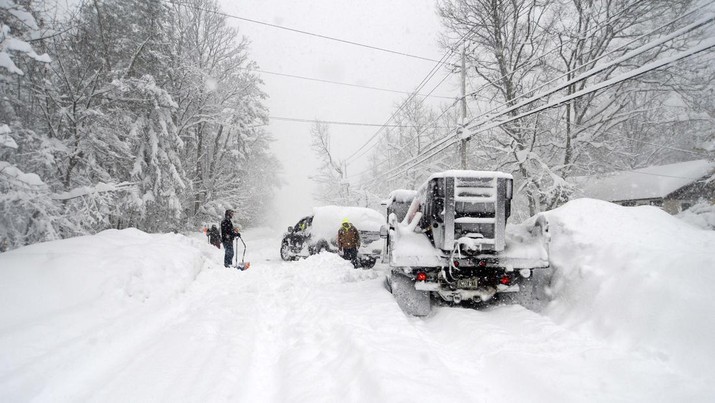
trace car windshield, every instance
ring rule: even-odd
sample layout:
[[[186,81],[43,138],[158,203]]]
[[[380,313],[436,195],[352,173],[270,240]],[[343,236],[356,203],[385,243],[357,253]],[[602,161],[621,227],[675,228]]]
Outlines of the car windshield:
[[[306,229],[310,226],[312,219],[312,217],[305,217],[298,221],[294,228],[294,231],[302,231]]]

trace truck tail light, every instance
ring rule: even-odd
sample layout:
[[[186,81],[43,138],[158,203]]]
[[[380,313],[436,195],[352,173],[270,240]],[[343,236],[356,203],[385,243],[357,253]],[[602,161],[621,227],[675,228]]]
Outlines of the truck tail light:
[[[506,275],[505,275],[500,278],[500,283],[504,285],[510,285],[511,281],[510,277]]]
[[[418,274],[417,272],[416,280],[419,281],[426,281],[427,277],[425,273],[423,272],[419,272]]]

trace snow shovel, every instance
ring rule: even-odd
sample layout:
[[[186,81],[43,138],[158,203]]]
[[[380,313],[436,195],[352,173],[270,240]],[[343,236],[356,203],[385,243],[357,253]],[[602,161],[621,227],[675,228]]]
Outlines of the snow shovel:
[[[236,263],[235,267],[239,270],[243,271],[246,270],[250,268],[250,262],[245,262],[246,246],[246,245],[241,236],[238,236],[238,240],[239,238],[244,247],[244,249],[241,262],[239,264],[237,253],[236,256]],[[236,242],[236,250],[237,248],[238,242]]]

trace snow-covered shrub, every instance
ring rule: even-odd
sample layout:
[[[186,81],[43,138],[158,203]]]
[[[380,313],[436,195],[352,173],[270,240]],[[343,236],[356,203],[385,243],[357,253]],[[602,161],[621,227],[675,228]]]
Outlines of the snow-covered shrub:
[[[715,205],[712,204],[706,201],[700,201],[688,209],[675,216],[686,222],[703,229],[715,230]]]

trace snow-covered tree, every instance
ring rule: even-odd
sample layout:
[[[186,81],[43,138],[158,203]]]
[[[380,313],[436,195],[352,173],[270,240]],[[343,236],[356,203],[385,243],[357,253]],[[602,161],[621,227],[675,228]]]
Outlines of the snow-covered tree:
[[[321,163],[318,170],[312,178],[317,185],[318,189],[314,196],[320,203],[339,205],[356,205],[360,196],[356,194],[350,187],[350,182],[347,180],[345,163],[336,158],[331,148],[331,138],[328,124],[316,120],[311,127],[311,148]]]
[[[22,104],[25,99],[16,88],[23,86],[21,80],[26,73],[21,67],[25,59],[42,64],[50,63],[50,57],[46,54],[38,55],[29,41],[38,36],[40,29],[30,9],[11,0],[0,0],[0,93],[4,94],[0,102],[0,250],[11,248],[31,243],[59,238],[63,229],[68,229],[68,224],[59,213],[59,205],[53,198],[50,188],[36,173],[26,170],[31,166],[25,162],[32,159],[33,148],[27,147],[28,139],[35,137],[34,133],[24,126],[23,120],[16,110],[17,104]]]
[[[416,189],[432,172],[450,169],[457,169],[459,164],[455,147],[426,160],[413,168],[408,165],[402,166],[405,162],[422,155],[434,142],[458,128],[459,120],[456,112],[447,106],[439,113],[425,104],[423,99],[416,97],[408,97],[396,106],[394,121],[396,127],[386,128],[371,156],[369,175],[362,179],[367,183],[366,189],[371,193],[384,198],[394,189]],[[383,175],[386,171],[391,174]]]
[[[247,54],[248,40],[239,36],[236,29],[229,27],[216,2],[212,0],[192,0],[187,2],[171,4],[175,19],[171,21],[170,32],[172,47],[171,58],[174,65],[169,71],[168,87],[178,106],[175,121],[180,136],[187,143],[182,156],[193,193],[184,200],[184,211],[189,220],[196,223],[220,219],[225,209],[232,208],[237,210],[236,218],[241,221],[255,219],[260,206],[268,207],[262,201],[273,196],[273,186],[266,186],[259,189],[248,185],[257,162],[273,159],[268,150],[271,139],[262,127],[267,121],[267,111],[262,102],[266,96],[260,88],[261,81],[251,70],[256,68],[255,62],[251,61]],[[275,175],[261,176],[270,183],[277,183]],[[266,165],[262,172],[266,174],[273,169]]]
[[[534,0],[442,0],[438,7],[449,38],[466,38],[470,73],[480,84],[481,95],[489,99],[480,109],[488,111],[477,119],[473,130],[498,120],[506,121],[496,128],[480,131],[481,147],[490,151],[486,168],[505,170],[516,175],[518,200],[527,206],[529,214],[554,207],[570,198],[572,187],[566,179],[572,175],[584,175],[621,167],[625,149],[645,145],[644,141],[663,145],[657,153],[658,161],[668,160],[672,146],[665,135],[643,138],[646,132],[667,132],[667,125],[648,123],[648,114],[662,118],[684,115],[667,103],[675,93],[688,92],[688,86],[674,71],[676,65],[640,76],[594,92],[587,93],[535,114],[521,115],[555,99],[579,94],[586,89],[683,48],[695,38],[704,36],[702,31],[663,44],[624,61],[616,62],[617,58],[638,47],[685,25],[696,16],[680,18],[693,2],[658,2],[591,0],[548,1]],[[572,81],[595,67],[598,71],[579,81]],[[629,130],[642,137],[632,139],[626,135]],[[531,104],[519,104],[531,97],[537,97]],[[679,65],[694,66],[692,59]]]
[[[270,207],[264,200],[273,196],[279,165],[269,150],[271,138],[262,126],[268,121],[260,79],[250,71],[256,67],[247,54],[247,40],[228,26],[215,1],[197,0],[186,2],[123,0],[88,0],[59,16],[22,7],[9,0],[0,0],[1,31],[0,40],[0,85],[4,95],[0,102],[0,151],[3,218],[15,215],[13,223],[4,226],[0,237],[10,239],[11,247],[40,240],[132,226],[149,231],[176,230],[222,216],[225,208],[237,208],[239,221],[256,222]],[[42,15],[43,26],[40,30],[31,14]]]

